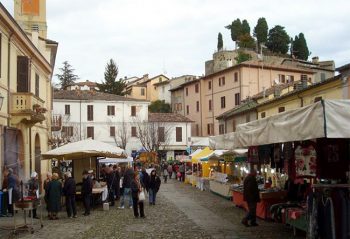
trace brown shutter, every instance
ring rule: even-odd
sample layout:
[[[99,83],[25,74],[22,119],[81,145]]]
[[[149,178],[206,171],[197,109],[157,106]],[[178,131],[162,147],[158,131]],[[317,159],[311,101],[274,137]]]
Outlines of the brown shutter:
[[[131,136],[133,137],[137,137],[136,127],[131,127]]]
[[[93,121],[93,105],[88,105],[87,108],[87,116],[88,120],[87,118],[88,121]]]
[[[93,140],[94,138],[94,127],[87,127],[87,137],[90,138],[90,136]]]
[[[29,92],[29,61],[28,57],[24,56],[17,56],[17,92]]]
[[[158,127],[158,138],[159,142],[165,142],[165,128],[163,127]]]
[[[182,127],[176,127],[176,142],[182,142]]]
[[[0,32],[0,78],[1,76],[1,72],[2,58],[2,35]]]
[[[39,75],[37,74],[35,74],[35,94],[38,98],[39,96]]]
[[[136,106],[131,106],[131,116],[136,116]]]
[[[114,138],[115,134],[115,128],[116,127],[112,126],[110,128],[110,136],[113,136]]]

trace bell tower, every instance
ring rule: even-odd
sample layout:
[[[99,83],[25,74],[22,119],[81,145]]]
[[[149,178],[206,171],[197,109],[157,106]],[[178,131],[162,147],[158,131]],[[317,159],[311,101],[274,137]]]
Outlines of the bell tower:
[[[25,32],[38,32],[40,37],[47,38],[47,34],[46,11],[46,0],[14,0],[14,17],[15,19]]]

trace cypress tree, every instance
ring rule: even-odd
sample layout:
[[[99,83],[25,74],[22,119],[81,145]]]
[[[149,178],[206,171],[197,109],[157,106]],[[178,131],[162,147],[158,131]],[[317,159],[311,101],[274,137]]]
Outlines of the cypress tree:
[[[218,36],[217,50],[219,51],[223,49],[223,40],[222,35],[219,31]]]
[[[260,47],[261,43],[265,43],[267,42],[268,30],[268,25],[265,18],[263,17],[262,17],[258,19],[257,24],[254,29],[254,33],[253,34],[257,39],[258,46]]]
[[[270,29],[266,46],[267,46],[269,50],[276,53],[285,54],[288,52],[289,47],[290,39],[287,33],[282,26],[278,25],[277,24],[274,28]]]

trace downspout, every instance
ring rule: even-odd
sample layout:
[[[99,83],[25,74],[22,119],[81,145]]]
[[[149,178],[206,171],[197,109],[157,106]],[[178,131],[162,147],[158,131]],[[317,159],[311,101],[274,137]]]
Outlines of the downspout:
[[[200,102],[201,106],[200,109],[201,109],[200,114],[200,136],[203,136],[203,119],[202,121],[203,117],[203,113],[202,115],[203,110],[202,107],[205,107],[203,106],[202,105],[202,101],[203,103],[204,106],[204,102],[203,102],[202,98],[202,94],[201,79],[200,81],[200,85],[199,83],[200,89]]]
[[[82,101],[80,97],[80,111],[79,109],[80,116],[80,120],[79,124],[80,122],[79,127],[79,140],[82,140],[81,134],[82,130],[81,128],[82,128],[81,113],[81,105]]]
[[[31,126],[28,127],[29,137],[29,165],[30,163],[29,168],[29,175],[31,175],[32,171],[32,134],[31,136],[32,130],[31,131],[32,126]]]
[[[8,97],[7,100],[7,126],[10,127],[10,95],[10,69],[11,47],[11,39],[13,35],[13,32],[11,32],[8,39],[8,66],[7,73],[8,79],[7,86],[8,84],[7,97]]]
[[[212,112],[213,124],[213,130],[212,134],[215,135],[215,131],[214,122],[215,118],[214,120],[214,100],[213,93],[214,85],[214,81],[212,81],[211,85],[212,83],[212,96],[211,94],[212,98],[212,104],[211,108]]]

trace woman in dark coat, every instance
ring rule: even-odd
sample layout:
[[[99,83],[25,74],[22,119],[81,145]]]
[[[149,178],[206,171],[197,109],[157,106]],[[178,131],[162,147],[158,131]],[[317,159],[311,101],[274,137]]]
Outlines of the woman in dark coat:
[[[245,226],[249,226],[248,222],[251,221],[250,226],[259,226],[256,222],[256,211],[257,203],[260,202],[260,198],[257,180],[256,179],[256,174],[257,174],[255,170],[252,170],[250,174],[245,178],[244,183],[244,201],[246,201],[248,205],[248,211],[247,215],[243,218],[242,222]]]
[[[141,218],[145,218],[144,211],[144,202],[143,200],[139,200],[139,195],[142,190],[144,190],[144,186],[142,184],[138,173],[134,173],[134,178],[131,183],[131,190],[133,205],[133,209],[135,218],[137,218],[140,216]]]
[[[60,181],[58,179],[58,175],[57,173],[53,173],[52,177],[52,181],[49,182],[47,190],[47,199],[48,203],[49,219],[52,220],[56,220],[58,219],[57,215],[58,213],[61,209],[61,201],[62,189],[62,185]]]
[[[150,178],[148,188],[149,186],[149,201],[150,205],[155,205],[156,197],[157,192],[158,192],[160,187],[161,181],[159,177],[156,173],[156,170],[152,170]]]

